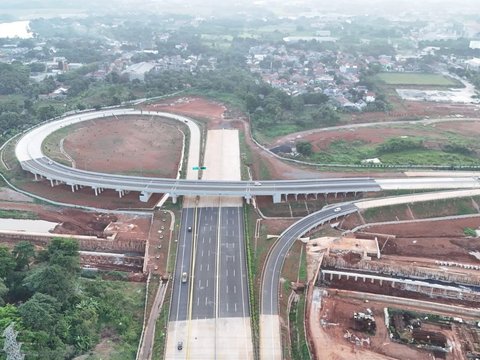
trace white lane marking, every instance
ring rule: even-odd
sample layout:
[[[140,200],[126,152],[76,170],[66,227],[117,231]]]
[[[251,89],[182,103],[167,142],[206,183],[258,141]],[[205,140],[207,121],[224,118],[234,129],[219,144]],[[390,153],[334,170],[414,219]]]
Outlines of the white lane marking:
[[[205,297],[205,306],[209,305],[208,304],[208,297]]]
[[[201,272],[203,268],[203,264],[200,264],[200,270]]]
[[[209,265],[211,264],[207,263],[207,271],[209,271],[209,267],[211,267]]]
[[[235,305],[235,312],[237,312],[237,303],[233,304]]]
[[[234,294],[236,294],[236,285],[234,285]]]
[[[234,268],[233,273],[233,277],[237,276],[236,275],[236,271]]]
[[[199,288],[201,288],[201,280],[199,280],[198,285]]]
[[[201,298],[197,297],[197,306],[199,306],[199,303],[200,299]]]
[[[202,249],[201,256],[202,258],[204,255],[204,251]]]
[[[229,291],[229,287],[227,284],[226,288],[226,292],[228,295]]]
[[[226,277],[228,277],[228,269],[226,269]]]
[[[207,278],[206,283],[206,288],[208,288],[209,281]]]
[[[211,253],[209,249],[208,252],[208,257],[210,257]]]
[[[226,304],[226,309],[228,313],[229,307],[228,301]]]

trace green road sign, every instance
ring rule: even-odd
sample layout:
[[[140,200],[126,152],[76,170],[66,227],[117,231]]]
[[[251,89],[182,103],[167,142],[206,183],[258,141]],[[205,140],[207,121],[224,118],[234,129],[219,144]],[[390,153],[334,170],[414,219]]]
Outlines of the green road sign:
[[[199,170],[200,168],[197,166],[195,166],[191,169],[195,170]]]
[[[199,167],[200,166],[195,166],[191,168],[194,170],[206,170],[206,167],[205,166]]]
[[[199,169],[204,170],[208,169],[204,166],[203,166]]]

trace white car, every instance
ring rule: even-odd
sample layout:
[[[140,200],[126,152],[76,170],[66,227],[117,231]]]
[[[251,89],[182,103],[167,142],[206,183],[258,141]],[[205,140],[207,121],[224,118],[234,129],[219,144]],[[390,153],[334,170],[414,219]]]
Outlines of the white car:
[[[254,186],[260,186],[263,184],[261,182],[257,181],[255,181],[254,184]]]
[[[334,212],[338,212],[342,210],[341,207],[336,207],[334,210]]]
[[[182,283],[186,283],[187,282],[187,278],[188,276],[187,272],[183,272],[181,278]]]

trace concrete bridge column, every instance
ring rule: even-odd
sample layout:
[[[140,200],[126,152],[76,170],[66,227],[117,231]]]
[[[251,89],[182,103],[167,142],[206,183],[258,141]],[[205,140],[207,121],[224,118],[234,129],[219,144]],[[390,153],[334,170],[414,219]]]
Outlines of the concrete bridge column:
[[[374,278],[371,278],[371,282],[373,285],[374,281]]]
[[[75,192],[75,185],[72,184],[71,187],[72,192]]]
[[[330,273],[330,281],[334,280],[333,279],[333,273]]]
[[[245,197],[244,197],[247,204],[250,204],[251,202],[251,198],[253,198],[249,195],[245,195]]]
[[[38,175],[36,174],[34,174],[35,181],[38,181]]]
[[[175,194],[171,194],[172,202],[174,204],[178,203],[177,202],[177,200],[178,196]]]
[[[124,196],[123,190],[117,190],[119,189],[115,190],[118,192],[119,196],[119,198],[122,198],[123,194]]]
[[[95,196],[98,196],[98,189],[94,187],[92,189],[94,190],[95,194]]]
[[[342,279],[342,275],[340,274],[338,274],[338,280],[341,280]]]
[[[274,193],[276,194],[273,194],[273,203],[281,203],[282,199],[282,194],[278,193]]]
[[[381,287],[383,284],[383,280],[379,280],[379,283]]]
[[[54,184],[53,179],[50,179],[51,188],[52,187],[54,187]]]

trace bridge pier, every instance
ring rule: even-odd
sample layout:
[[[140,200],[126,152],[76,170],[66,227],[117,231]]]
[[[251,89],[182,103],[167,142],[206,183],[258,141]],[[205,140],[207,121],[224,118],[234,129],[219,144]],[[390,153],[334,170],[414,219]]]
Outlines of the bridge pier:
[[[251,199],[252,199],[251,195],[247,195],[244,197],[247,204],[250,204],[251,203]]]
[[[178,203],[177,202],[178,196],[175,194],[171,194],[172,202],[174,204]]]
[[[75,185],[71,184],[71,188],[72,192],[75,192]]]
[[[282,198],[282,194],[279,193],[275,193],[273,196],[273,203],[281,203]]]
[[[122,190],[117,190],[119,189],[115,190],[118,192],[119,196],[119,198],[122,198],[124,194],[124,191]]]
[[[98,189],[94,187],[92,189],[94,190],[95,194],[95,196],[98,196]]]

